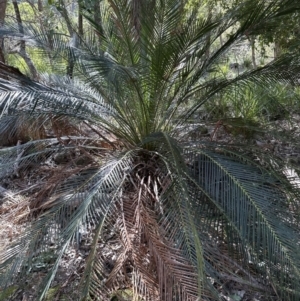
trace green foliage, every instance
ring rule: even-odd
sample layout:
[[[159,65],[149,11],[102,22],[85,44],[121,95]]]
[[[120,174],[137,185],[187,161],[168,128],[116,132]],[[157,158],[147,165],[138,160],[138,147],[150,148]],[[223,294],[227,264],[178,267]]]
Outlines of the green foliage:
[[[259,27],[257,32],[249,32],[249,34],[253,34],[257,38],[262,49],[264,49],[267,45],[271,45],[275,47],[273,56],[274,54],[276,57],[276,48],[279,48],[280,52],[284,51],[290,51],[295,41],[299,42],[299,12],[297,8],[290,8],[287,6],[285,11],[290,13],[288,18],[285,14],[279,15],[278,14],[278,18],[271,20],[267,24],[263,24]],[[231,1],[223,0],[217,1],[221,7],[225,10],[230,10],[235,7],[238,7],[242,10],[248,10],[247,6],[243,0],[235,0]],[[276,3],[271,0],[267,0],[263,5],[265,7],[269,6],[270,10],[269,13],[271,18],[273,12],[276,10]],[[296,5],[300,5],[295,3]]]
[[[35,162],[34,171],[54,161],[52,173],[48,175],[37,193],[26,202],[19,203],[31,209],[24,232],[13,241],[13,246],[0,253],[0,288],[22,283],[37,263],[48,269],[35,291],[35,300],[47,299],[47,294],[57,291],[50,287],[63,264],[65,253],[81,245],[80,234],[87,233],[89,255],[84,259],[84,270],[81,275],[78,300],[109,300],[117,292],[131,291],[133,300],[220,300],[227,295],[236,296],[226,285],[230,279],[241,289],[246,288],[249,292],[258,291],[262,298],[269,299],[277,295],[280,300],[299,300],[300,263],[298,206],[299,188],[287,180],[282,162],[274,156],[261,152],[244,141],[236,145],[196,139],[187,140],[196,128],[188,121],[206,105],[215,102],[230,108],[225,112],[242,128],[249,123],[255,129],[257,116],[275,105],[269,101],[275,94],[279,103],[287,95],[278,83],[295,82],[295,76],[300,70],[299,56],[284,56],[263,67],[227,76],[228,67],[223,64],[226,54],[250,30],[254,32],[261,26],[266,26],[298,7],[293,0],[282,0],[266,6],[264,1],[244,1],[246,9],[233,8],[221,15],[213,14],[194,18],[199,13],[197,5],[193,10],[185,10],[181,0],[147,1],[110,0],[100,2],[101,22],[88,9],[83,12],[90,25],[79,42],[69,40],[64,34],[30,26],[24,28],[26,40],[34,45],[41,55],[51,59],[53,70],[59,70],[59,75],[40,75],[39,83],[17,73],[2,74],[0,81],[0,107],[1,139],[7,138],[7,129],[16,133],[23,124],[20,120],[34,119],[44,135],[29,139],[25,143],[0,149],[0,179],[20,171],[27,175]],[[7,35],[18,38],[21,34],[6,26],[0,30],[0,36]],[[272,84],[278,84],[278,92],[261,94]],[[82,154],[89,158],[89,163],[78,166],[76,162]],[[116,243],[114,257],[104,249],[112,243]],[[231,33],[222,44],[215,42],[230,29]],[[30,125],[25,125],[22,132],[30,132]],[[56,159],[63,152],[67,161]],[[72,71],[65,75],[67,65]]]
[[[299,112],[299,89],[286,84],[278,83],[268,87],[255,84],[242,87],[238,86],[227,93],[220,94],[216,95],[215,99],[207,104],[206,105],[206,113],[202,113],[208,115],[207,119],[220,119],[241,118],[250,122],[260,122],[262,125],[275,120],[289,119],[290,112]]]
[[[14,294],[14,293],[18,288],[18,286],[11,286],[6,288],[2,291],[1,289],[0,294],[0,301],[4,301],[9,299],[10,296]]]
[[[32,30],[36,30],[36,28],[40,28],[43,30],[47,30],[47,37],[50,41],[54,31],[58,31],[62,34],[67,34],[67,27],[63,19],[59,14],[55,7],[45,5],[42,12],[39,12],[37,7],[26,2],[20,2],[18,5],[24,29],[29,26]],[[39,73],[51,73],[53,72],[51,64],[51,56],[45,54],[45,52],[41,53],[35,45],[30,42],[26,44],[26,52],[32,61]],[[19,55],[20,46],[18,40],[8,40],[4,43],[6,44],[7,52],[5,56],[7,64],[18,68],[21,72],[30,76],[30,73],[27,65],[23,58]],[[7,22],[11,22],[11,20],[15,20],[15,12],[12,3],[8,3],[7,8],[7,16],[6,18]],[[53,48],[49,44],[48,47]]]
[[[45,297],[45,301],[50,301],[55,300],[55,296],[57,293],[59,289],[59,287],[53,287],[55,288],[50,288]]]
[[[51,69],[49,60],[44,56],[40,56],[35,49],[28,47],[27,48],[27,52],[28,54],[31,58],[37,70],[41,73],[45,73],[46,72],[51,73]],[[28,68],[24,59],[17,54],[7,54],[6,57],[7,64],[17,67],[21,72],[29,76],[30,76]]]

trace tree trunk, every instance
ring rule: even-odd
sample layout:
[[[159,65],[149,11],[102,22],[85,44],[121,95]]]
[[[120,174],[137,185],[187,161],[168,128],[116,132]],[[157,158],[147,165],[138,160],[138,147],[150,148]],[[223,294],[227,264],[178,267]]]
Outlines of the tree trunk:
[[[59,11],[62,16],[66,22],[66,23],[70,37],[73,37],[74,30],[73,29],[72,23],[69,17],[69,15],[66,8],[65,7],[63,0],[60,0],[59,5]]]
[[[70,46],[76,47],[78,38],[76,33],[73,28],[71,20],[70,20],[68,12],[66,8],[65,7],[63,0],[60,0],[59,5],[59,11],[66,23],[70,37]],[[73,77],[74,63],[74,58],[73,60],[71,49],[70,50],[68,54],[68,62],[66,72],[67,75],[71,78]]]
[[[82,7],[81,1],[79,0],[78,3],[78,33],[80,37],[83,37],[83,17],[81,13]]]
[[[4,23],[6,10],[7,4],[7,0],[0,0],[0,28]],[[5,63],[4,48],[4,39],[0,39],[0,62],[1,62]]]
[[[94,4],[94,21],[98,26],[96,33],[98,36],[99,47],[101,44],[101,34],[103,33],[102,28],[101,12],[100,9],[100,3],[99,1],[95,1]]]
[[[26,52],[26,48],[25,41],[23,40],[21,40],[20,45],[19,55],[23,58],[27,65],[29,69],[33,79],[37,80],[38,78],[38,73],[32,61]],[[17,0],[13,0],[12,2],[13,4],[17,22],[18,22],[19,30],[19,32],[23,34],[24,32],[23,28],[22,21],[18,5]]]
[[[97,25],[101,26],[101,16],[100,5],[99,1],[95,1],[94,6],[94,20]]]
[[[210,56],[211,46],[211,34],[208,34],[208,35],[206,39],[206,44],[205,48],[206,46],[205,57],[205,61],[207,61],[208,60]],[[213,7],[211,3],[208,3],[208,16],[207,18],[208,22],[211,22],[212,18],[212,13]]]
[[[43,11],[43,5],[42,0],[38,0],[38,11],[41,12]]]
[[[279,42],[277,41],[279,40],[275,40],[274,45],[274,59],[278,58],[281,54],[282,53],[282,49]]]
[[[0,0],[0,25],[3,25],[5,18],[6,9],[7,5],[7,0]]]

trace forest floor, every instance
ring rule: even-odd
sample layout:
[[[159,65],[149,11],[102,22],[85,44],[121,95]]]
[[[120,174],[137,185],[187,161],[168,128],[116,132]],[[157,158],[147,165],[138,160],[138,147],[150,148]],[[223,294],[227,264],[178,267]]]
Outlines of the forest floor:
[[[21,235],[33,213],[32,203],[33,199],[46,191],[45,186],[49,185],[53,176],[57,170],[67,170],[71,173],[79,168],[72,163],[78,159],[75,154],[70,155],[66,150],[61,152],[54,154],[41,164],[37,164],[25,169],[20,168],[5,177],[0,178],[0,251],[7,250],[12,242]],[[75,300],[78,295],[78,288],[92,240],[88,233],[81,233],[80,240],[67,250],[63,257],[56,276],[46,297],[46,301],[55,300],[62,301]],[[50,249],[40,261],[35,263],[28,277],[28,282],[19,287],[14,287],[5,295],[0,293],[0,301],[33,301],[34,292],[38,284],[46,274],[54,259]],[[265,152],[271,152],[286,162],[300,163],[300,148],[295,146],[294,141],[282,142],[271,135],[264,135],[254,134],[248,141],[252,146]],[[244,138],[235,133],[233,135],[223,123],[213,123],[209,125],[202,124],[194,129],[198,139],[209,142],[214,141],[220,143],[235,143]],[[106,240],[110,243],[99,243],[99,251],[114,262],[119,246],[115,242],[114,233],[108,231]],[[277,125],[286,130],[291,130],[298,133],[300,130],[298,126],[299,116],[295,116],[293,123],[278,120]],[[261,301],[259,294],[253,295],[240,288],[237,292],[240,296],[239,301],[255,300]],[[294,169],[289,169],[290,177],[295,176],[293,180],[298,181],[298,177]],[[232,301],[237,299],[226,297],[224,292],[224,300]],[[194,140],[195,137],[188,137],[187,140]]]

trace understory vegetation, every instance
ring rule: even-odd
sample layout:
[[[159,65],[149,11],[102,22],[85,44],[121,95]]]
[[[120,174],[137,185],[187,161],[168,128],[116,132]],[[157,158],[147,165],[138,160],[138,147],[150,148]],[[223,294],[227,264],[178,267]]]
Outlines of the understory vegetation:
[[[18,54],[26,63],[18,69],[11,52],[6,54],[6,62],[0,62],[0,300],[106,300],[119,301],[282,300],[300,300],[300,269],[299,144],[300,96],[299,79],[300,65],[297,34],[293,34],[279,50],[277,39],[276,57],[256,64],[254,41],[259,38],[267,40],[267,33],[279,31],[277,25],[298,18],[300,6],[293,0],[262,1],[258,0],[230,1],[230,7],[223,1],[137,0],[74,1],[72,6],[78,9],[78,25],[62,1],[48,3],[48,15],[36,23],[29,19],[7,17],[0,28],[0,41],[19,47]],[[243,63],[231,62],[234,48],[249,42],[252,46],[252,60],[244,56]],[[49,20],[59,13],[63,20],[56,27]],[[18,2],[8,8],[17,13]],[[24,5],[26,12],[32,6]],[[39,6],[39,13],[46,11]]]

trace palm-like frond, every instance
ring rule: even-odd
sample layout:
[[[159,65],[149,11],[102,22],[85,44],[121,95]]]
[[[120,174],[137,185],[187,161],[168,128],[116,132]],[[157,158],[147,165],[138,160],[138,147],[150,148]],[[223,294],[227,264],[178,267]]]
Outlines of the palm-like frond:
[[[294,213],[286,200],[286,196],[281,189],[282,183],[265,170],[256,166],[242,164],[233,158],[216,153],[212,153],[205,150],[192,152],[188,149],[187,156],[191,164],[191,169],[196,180],[197,187],[202,191],[199,197],[199,215],[203,208],[202,200],[207,200],[211,203],[212,213],[218,216],[213,219],[215,224],[219,218],[218,227],[229,246],[235,250],[237,241],[236,234],[239,238],[239,244],[243,245],[242,249],[247,251],[244,255],[244,264],[252,264],[256,262],[274,285],[279,287],[278,293],[284,299],[298,297],[296,276],[299,272],[298,228],[295,224]]]
[[[56,153],[71,151],[75,154],[66,165],[60,166],[43,182],[45,186],[28,200],[31,211],[24,231],[11,247],[0,252],[0,287],[6,287],[23,279],[50,248],[52,256],[46,275],[38,285],[35,296],[38,301],[44,298],[60,266],[66,251],[75,246],[80,249],[80,233],[89,233],[90,244],[80,287],[82,300],[107,300],[127,289],[135,300],[219,300],[226,292],[226,283],[231,280],[239,286],[259,290],[266,298],[275,293],[285,300],[299,300],[299,255],[298,191],[282,175],[275,161],[253,162],[243,154],[239,155],[219,144],[212,151],[207,143],[188,145],[185,138],[189,133],[188,118],[214,96],[254,82],[262,86],[279,80],[293,82],[300,66],[298,58],[285,56],[261,68],[247,72],[230,79],[220,76],[206,77],[206,73],[215,67],[232,45],[247,35],[259,32],[259,26],[271,26],[275,20],[300,7],[291,0],[280,0],[270,3],[246,1],[244,7],[239,7],[221,16],[197,17],[198,7],[187,13],[182,0],[146,1],[109,0],[101,2],[101,24],[96,24],[88,11],[83,12],[91,25],[88,34],[78,43],[72,44],[68,36],[51,32],[51,38],[39,29],[24,26],[24,35],[15,34],[16,38],[31,41],[35,48],[58,62],[53,70],[66,71],[68,64],[72,62],[72,71],[65,76],[41,75],[37,83],[18,73],[4,72],[9,79],[0,79],[0,137],[9,140],[20,140],[24,122],[34,121],[33,125],[26,125],[25,141],[14,146],[0,149],[0,179],[24,169],[24,173],[30,172],[31,163],[53,163]],[[104,248],[112,231],[117,245],[114,258]],[[78,153],[87,155],[91,160],[79,167],[75,161]],[[230,29],[232,33],[222,46],[217,44],[217,38]],[[4,27],[0,31],[1,36],[12,35],[13,31]],[[42,129],[36,135],[30,133],[32,126]]]

